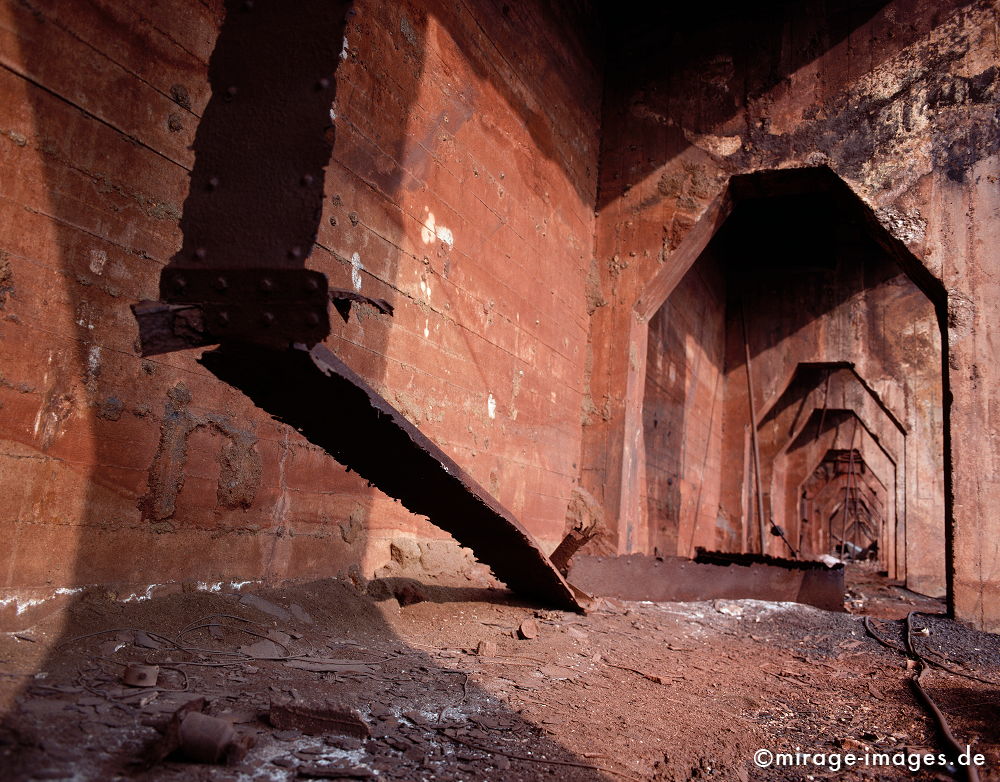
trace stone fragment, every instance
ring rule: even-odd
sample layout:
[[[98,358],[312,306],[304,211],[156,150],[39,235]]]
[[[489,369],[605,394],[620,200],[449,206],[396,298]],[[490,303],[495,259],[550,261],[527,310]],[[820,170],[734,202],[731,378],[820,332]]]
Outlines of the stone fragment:
[[[497,644],[493,641],[487,640],[480,640],[476,649],[476,655],[487,657],[493,657],[497,656],[498,650]]]
[[[275,727],[282,730],[294,729],[310,735],[337,734],[352,736],[363,739],[371,735],[367,724],[356,710],[350,707],[333,703],[310,703],[292,700],[272,700],[269,715],[270,722]]]

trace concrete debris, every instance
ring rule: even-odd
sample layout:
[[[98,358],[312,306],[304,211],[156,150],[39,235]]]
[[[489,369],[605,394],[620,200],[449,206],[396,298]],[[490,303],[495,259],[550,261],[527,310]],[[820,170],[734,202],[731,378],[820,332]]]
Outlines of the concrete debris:
[[[238,735],[230,721],[203,714],[206,702],[203,697],[193,697],[174,712],[161,738],[153,744],[148,753],[147,760],[151,766],[173,756],[191,762],[211,764],[235,764],[241,760],[253,745],[253,737],[249,735]]]
[[[355,708],[329,703],[310,704],[294,700],[280,699],[272,700],[269,715],[269,719],[273,727],[283,730],[297,730],[308,735],[317,735],[334,734],[364,739],[370,736],[370,728]]]
[[[485,657],[495,657],[499,651],[497,645],[494,641],[488,640],[480,640],[476,648],[476,654]]]
[[[529,640],[537,638],[539,633],[537,622],[531,618],[527,618],[522,621],[518,629],[518,636],[523,640]]]
[[[133,663],[128,665],[124,672],[122,680],[124,684],[134,687],[155,687],[159,676],[159,666],[153,665],[146,665]]]

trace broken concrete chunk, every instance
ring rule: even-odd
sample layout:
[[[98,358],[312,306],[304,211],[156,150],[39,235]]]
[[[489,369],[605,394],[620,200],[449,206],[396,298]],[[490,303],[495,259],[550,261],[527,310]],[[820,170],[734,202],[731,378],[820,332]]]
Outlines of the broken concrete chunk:
[[[272,641],[287,648],[287,645],[292,641],[292,636],[284,632],[274,629],[269,629],[266,636]]]
[[[357,711],[350,707],[333,703],[311,703],[283,699],[272,700],[269,717],[271,724],[281,730],[297,730],[310,735],[337,734],[351,736],[362,739],[370,736],[369,727]]]
[[[197,712],[189,712],[180,724],[180,752],[189,760],[204,763],[218,763],[223,759],[229,746],[234,742],[236,735],[232,724],[227,721]]]
[[[154,687],[157,683],[159,672],[159,667],[155,665],[129,664],[125,670],[122,681],[127,685],[135,687]]]
[[[478,644],[476,652],[479,656],[494,657],[498,654],[498,648],[495,642],[488,640],[481,640]]]
[[[150,764],[160,762],[172,754],[192,762],[237,764],[246,755],[253,743],[252,736],[239,736],[229,721],[203,714],[205,698],[195,698],[187,702],[174,712],[162,736],[149,750],[147,759]]]

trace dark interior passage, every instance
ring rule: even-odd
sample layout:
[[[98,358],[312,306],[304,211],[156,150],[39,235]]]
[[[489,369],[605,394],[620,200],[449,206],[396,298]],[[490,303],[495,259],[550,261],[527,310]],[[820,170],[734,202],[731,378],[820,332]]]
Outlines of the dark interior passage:
[[[650,553],[692,555],[696,547],[787,556],[800,549],[804,557],[870,548],[885,569],[917,591],[938,595],[944,592],[944,495],[941,344],[936,307],[911,277],[864,208],[835,177],[821,170],[782,173],[777,179],[750,177],[733,187],[735,205],[729,217],[650,322],[643,416],[645,460],[643,509]],[[804,489],[818,470],[840,485],[841,504],[827,502],[821,511],[847,520],[817,525],[813,515],[803,515]],[[857,464],[840,473],[837,454],[857,454]],[[919,534],[919,551],[905,548],[905,539]],[[760,479],[754,470],[754,448],[760,455]],[[772,533],[775,525],[785,531],[787,543]],[[757,418],[751,423],[751,388]],[[850,545],[836,540],[847,532]]]

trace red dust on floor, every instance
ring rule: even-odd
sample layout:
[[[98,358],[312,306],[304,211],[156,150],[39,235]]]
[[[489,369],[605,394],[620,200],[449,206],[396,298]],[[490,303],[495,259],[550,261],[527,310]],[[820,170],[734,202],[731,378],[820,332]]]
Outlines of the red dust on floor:
[[[250,593],[188,592],[130,604],[110,602],[101,594],[87,594],[71,609],[61,632],[54,617],[30,631],[2,636],[4,718],[0,730],[0,761],[7,779],[188,779],[227,780],[360,779],[520,780],[879,779],[912,778],[906,768],[757,767],[756,751],[821,753],[937,753],[939,737],[906,681],[913,675],[904,653],[887,648],[866,632],[864,617],[794,604],[744,600],[680,603],[640,603],[601,598],[587,615],[532,609],[498,590],[429,586],[405,578],[363,582],[329,580]],[[1000,637],[972,631],[938,614],[914,617],[921,654],[956,671],[933,670],[925,681],[960,741],[986,756],[982,779],[1000,779],[997,686],[1000,682]],[[184,705],[229,724],[248,752],[232,765],[188,762],[177,754],[153,761],[174,714]],[[126,687],[121,676],[130,663],[159,665],[157,687]],[[901,622],[876,619],[871,626],[885,642],[902,650]],[[890,592],[876,597],[883,612],[890,600],[913,611]],[[920,772],[923,778],[949,777],[937,768]],[[535,633],[518,632],[532,619]]]

